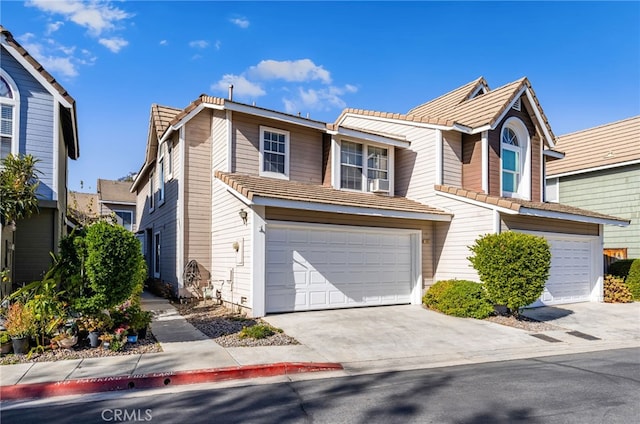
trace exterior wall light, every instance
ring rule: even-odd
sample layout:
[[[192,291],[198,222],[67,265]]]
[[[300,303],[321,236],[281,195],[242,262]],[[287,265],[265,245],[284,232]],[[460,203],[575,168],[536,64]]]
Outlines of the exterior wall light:
[[[239,215],[242,220],[244,224],[244,225],[248,225],[247,224],[248,213],[243,209],[242,208],[239,212]]]

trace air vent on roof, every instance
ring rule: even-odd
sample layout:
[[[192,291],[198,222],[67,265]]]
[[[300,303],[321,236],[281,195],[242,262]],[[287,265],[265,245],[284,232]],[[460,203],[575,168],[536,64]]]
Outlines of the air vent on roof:
[[[522,110],[521,109],[521,100],[522,99],[518,98],[513,105],[512,108],[518,111]]]

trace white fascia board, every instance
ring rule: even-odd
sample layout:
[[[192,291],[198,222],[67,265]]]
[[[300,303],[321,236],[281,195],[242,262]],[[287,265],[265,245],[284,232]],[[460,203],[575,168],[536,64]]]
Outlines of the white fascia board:
[[[446,222],[451,221],[451,216],[447,215],[418,212],[390,210],[370,207],[365,207],[347,206],[314,202],[269,198],[256,196],[254,200],[254,204],[262,206],[267,206],[303,210],[357,215],[373,216],[391,218],[411,219],[433,221],[442,221]]]
[[[2,36],[2,45],[9,53],[15,59],[44,87],[45,87],[50,94],[60,103],[66,108],[72,109],[72,104],[67,101],[55,88],[52,84],[45,79],[40,73],[36,71],[30,63],[18,52],[12,47],[6,43],[6,37]]]
[[[216,108],[225,109],[233,111],[276,120],[324,131],[326,130],[326,123],[318,121],[313,121],[305,118],[292,116],[284,113],[266,109],[245,105],[234,103],[225,103],[224,108],[215,104]]]
[[[54,102],[53,106],[54,112],[53,139],[53,156],[52,171],[53,191],[52,189],[53,200],[57,201],[59,196],[58,192],[59,186],[59,177],[58,179],[59,171],[59,153],[60,131],[60,105],[58,102]],[[65,155],[65,160],[66,162],[67,155]]]
[[[135,192],[139,185],[142,180],[142,178],[147,172],[155,162],[155,160],[152,161],[144,164],[140,171],[138,173],[130,189],[130,192],[133,193]]]
[[[557,151],[546,149],[543,150],[543,155],[546,156],[558,159],[563,159],[565,156],[565,154]]]
[[[349,128],[339,127],[338,131],[327,131],[328,134],[333,135],[337,135],[364,140],[376,143],[397,147],[406,148],[410,147],[411,143],[410,142],[369,133]]]
[[[516,215],[520,213],[514,210],[482,202],[453,194],[444,192],[436,191],[436,195],[441,196],[460,201],[466,203],[481,207],[487,209],[494,210],[503,213],[511,215]]]
[[[99,203],[102,204],[112,204],[117,205],[132,206],[136,206],[136,202],[115,201],[105,200],[99,200]]]
[[[533,109],[536,117],[542,129],[548,144],[551,148],[555,147],[555,143],[553,139],[549,133],[544,121],[540,115],[540,111],[537,106],[530,91],[527,86],[525,90],[526,96]]]
[[[628,227],[629,222],[614,220],[603,218],[591,217],[561,212],[536,209],[521,207],[519,215],[532,216],[546,218],[566,220],[570,221],[597,224],[612,225],[622,227]]]
[[[572,171],[556,174],[550,174],[546,176],[547,179],[552,178],[559,178],[567,176],[582,174],[587,173],[604,170],[632,165],[640,164],[640,158],[639,160],[635,160],[613,164],[590,168]]]
[[[337,124],[339,127],[342,123],[348,117],[354,117],[358,118],[384,122],[390,123],[403,124],[409,126],[420,127],[424,128],[445,130],[446,131],[455,129],[461,131],[463,131],[457,127],[463,128],[467,128],[469,127],[457,126],[452,126],[429,124],[420,122],[391,118],[382,117],[366,115],[362,115],[353,113],[346,113],[343,117]]]

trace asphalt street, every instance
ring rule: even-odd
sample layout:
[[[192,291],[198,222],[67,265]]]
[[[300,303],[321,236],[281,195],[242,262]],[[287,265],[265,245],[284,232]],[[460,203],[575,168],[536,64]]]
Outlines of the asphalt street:
[[[452,367],[262,384],[258,381],[248,381],[242,387],[222,387],[214,385],[194,390],[141,391],[135,396],[112,393],[99,396],[52,399],[46,402],[3,402],[1,416],[2,424],[44,422],[55,424],[73,423],[138,422],[165,423],[478,423],[635,423],[640,415],[640,349],[636,348]]]

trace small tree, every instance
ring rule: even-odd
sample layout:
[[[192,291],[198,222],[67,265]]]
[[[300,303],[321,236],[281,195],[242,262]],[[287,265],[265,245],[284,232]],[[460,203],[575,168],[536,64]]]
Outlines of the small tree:
[[[84,262],[87,283],[83,295],[75,300],[75,307],[80,311],[91,314],[113,307],[122,303],[134,294],[141,292],[146,274],[146,266],[140,250],[139,242],[132,233],[120,226],[101,221],[88,227],[84,239],[82,255],[86,255]],[[73,245],[79,246],[77,238]]]
[[[0,222],[2,225],[13,224],[20,219],[24,219],[29,217],[38,210],[38,200],[36,191],[39,185],[39,179],[38,174],[40,174],[36,167],[39,160],[34,158],[32,155],[16,156],[9,154],[6,158],[2,159],[2,168],[0,171]]]
[[[517,315],[520,309],[534,302],[543,292],[544,286],[549,274],[551,255],[548,242],[542,237],[509,231],[499,234],[490,234],[480,237],[470,249],[473,255],[468,258],[479,274],[480,280],[484,283],[489,299],[496,304],[506,306],[511,313]]]

